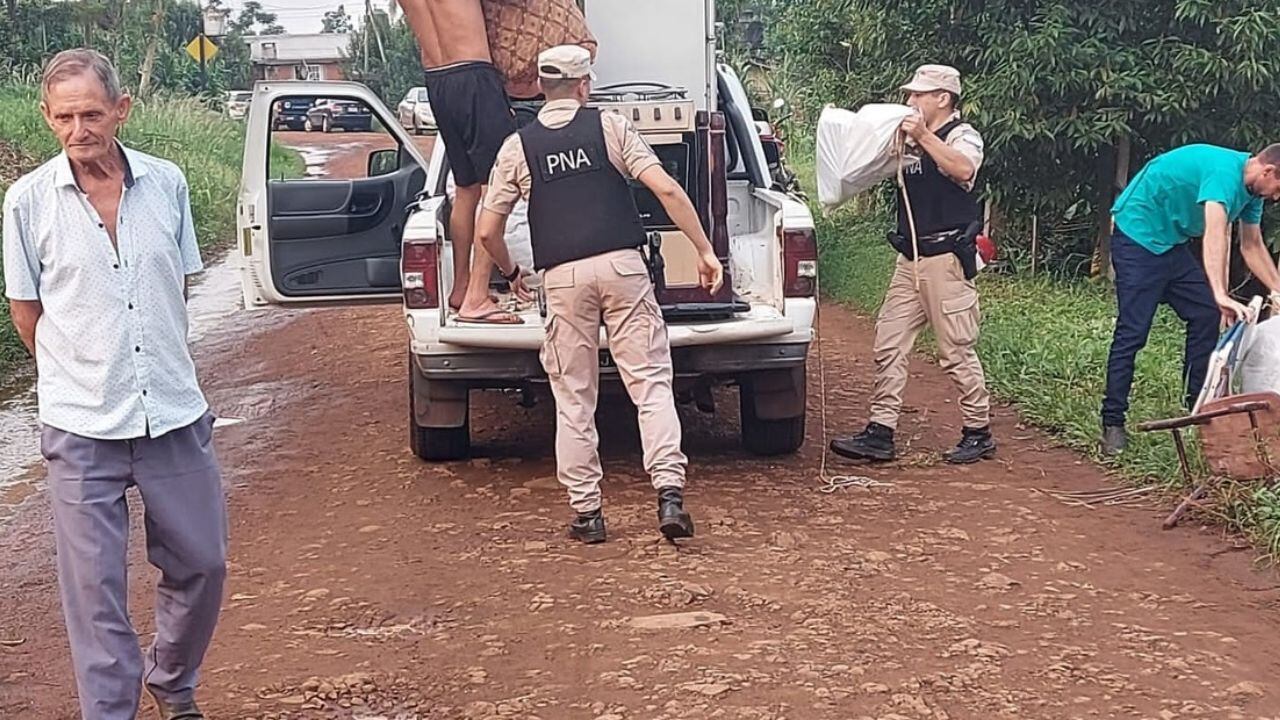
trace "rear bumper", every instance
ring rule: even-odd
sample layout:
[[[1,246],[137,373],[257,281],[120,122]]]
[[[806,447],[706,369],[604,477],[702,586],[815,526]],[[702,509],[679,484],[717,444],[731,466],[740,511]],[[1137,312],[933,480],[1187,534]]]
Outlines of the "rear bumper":
[[[424,379],[438,381],[465,382],[476,388],[497,388],[518,386],[532,382],[545,382],[546,376],[537,351],[518,350],[414,355],[417,371]],[[753,372],[794,368],[805,365],[809,342],[793,343],[728,345],[697,345],[672,348],[672,359],[676,376],[683,379],[705,377],[728,379]],[[601,378],[607,381],[619,377],[615,367],[601,367]]]

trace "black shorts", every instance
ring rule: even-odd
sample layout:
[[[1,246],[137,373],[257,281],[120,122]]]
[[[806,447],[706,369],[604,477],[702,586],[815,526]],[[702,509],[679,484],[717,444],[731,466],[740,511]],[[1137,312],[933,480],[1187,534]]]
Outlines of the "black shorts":
[[[425,74],[425,83],[455,183],[459,187],[487,184],[498,153],[506,138],[516,131],[515,117],[507,96],[502,78],[494,65],[484,62],[470,62],[439,69],[428,70]]]

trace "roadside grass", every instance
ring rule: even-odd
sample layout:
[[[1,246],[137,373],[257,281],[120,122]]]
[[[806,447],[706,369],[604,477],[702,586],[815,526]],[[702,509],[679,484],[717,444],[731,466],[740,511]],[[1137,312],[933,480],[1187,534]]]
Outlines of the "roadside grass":
[[[979,279],[983,320],[978,349],[991,391],[999,398],[1015,403],[1022,417],[1051,434],[1059,443],[1103,463],[1097,444],[1100,431],[1099,408],[1105,384],[1105,369],[1115,317],[1114,294],[1108,285],[1084,280],[1063,280],[1044,276],[1002,275],[987,271]],[[896,256],[884,238],[891,219],[885,210],[842,208],[825,217],[816,201],[812,204],[818,228],[822,290],[825,296],[872,315],[879,309]],[[1131,398],[1130,423],[1185,414],[1181,406],[1184,327],[1173,313],[1162,306],[1145,349],[1139,354]],[[1213,516],[1227,527],[1249,536],[1270,563],[1280,560],[1280,487],[1225,482],[1216,492]],[[1128,483],[1155,486],[1169,494],[1185,488],[1170,434],[1132,432],[1130,446],[1119,460],[1104,463]],[[1195,473],[1202,478],[1207,472],[1194,442],[1188,444]],[[808,185],[812,183],[813,166],[803,160],[795,164]],[[926,332],[919,349],[932,355],[933,343]]]
[[[215,248],[232,240],[235,229],[235,213],[244,145],[244,123],[231,120],[190,98],[160,97],[137,103],[121,134],[123,142],[138,150],[173,161],[184,171],[188,181],[197,235],[202,247]],[[0,192],[4,192],[15,179],[58,153],[59,147],[40,114],[37,88],[21,85],[0,87],[0,155],[7,165],[0,171]],[[6,303],[0,303],[0,381],[7,377],[9,368],[26,358],[10,322]],[[273,147],[272,168],[282,168],[290,177],[301,176],[305,169],[301,156],[289,149]]]

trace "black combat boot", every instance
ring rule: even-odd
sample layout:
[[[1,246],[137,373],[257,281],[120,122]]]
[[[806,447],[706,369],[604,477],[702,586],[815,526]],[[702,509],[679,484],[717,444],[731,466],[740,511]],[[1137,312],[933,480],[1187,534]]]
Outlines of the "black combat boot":
[[[606,527],[602,509],[597,509],[591,512],[578,514],[569,527],[569,536],[586,544],[595,544],[605,542],[606,538]]]
[[[659,490],[658,497],[658,519],[660,532],[669,540],[692,537],[694,533],[694,525],[690,515],[683,507],[683,494],[681,488],[673,487],[664,487]]]
[[[988,426],[981,428],[964,428],[960,442],[956,447],[943,455],[945,462],[953,464],[970,464],[995,455],[996,447]]]
[[[1112,457],[1119,456],[1127,446],[1128,440],[1127,431],[1123,425],[1104,425],[1101,442],[1101,450],[1104,456]]]
[[[880,423],[870,422],[861,433],[850,438],[839,438],[832,441],[830,445],[832,451],[845,458],[881,461],[893,461],[896,457],[896,450],[894,442],[894,430]]]

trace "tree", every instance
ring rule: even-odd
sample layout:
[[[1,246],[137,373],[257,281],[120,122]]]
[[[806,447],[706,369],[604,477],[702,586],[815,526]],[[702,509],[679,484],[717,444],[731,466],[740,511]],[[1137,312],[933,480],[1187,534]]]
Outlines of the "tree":
[[[410,88],[422,85],[422,68],[420,54],[414,35],[403,18],[393,21],[385,12],[378,10],[369,15],[363,25],[352,33],[344,69],[349,78],[366,84],[390,106],[395,106]]]
[[[322,33],[350,33],[352,30],[352,20],[347,14],[343,5],[339,5],[336,9],[325,13],[323,19],[323,26]]]
[[[243,5],[239,14],[229,24],[229,33],[241,36],[283,34],[285,29],[277,23],[278,16],[274,13],[265,11],[262,4],[259,0],[247,0]]]
[[[152,31],[141,67],[138,89],[139,96],[145,98],[151,91],[156,56],[162,37],[161,31],[163,26],[165,15],[165,9],[164,0],[157,0],[152,20]]]

